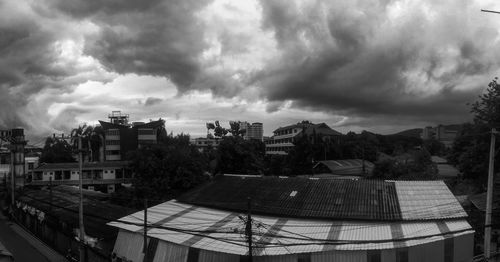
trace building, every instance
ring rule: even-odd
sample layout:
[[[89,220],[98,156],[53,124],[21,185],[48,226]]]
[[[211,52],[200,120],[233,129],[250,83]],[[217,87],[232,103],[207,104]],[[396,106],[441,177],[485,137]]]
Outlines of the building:
[[[434,139],[442,143],[448,148],[452,146],[454,141],[458,134],[461,129],[461,125],[439,125],[435,127],[430,126],[423,128],[422,132],[421,137],[424,140]]]
[[[220,143],[221,139],[220,138],[208,137],[206,138],[202,137],[200,138],[194,138],[190,139],[190,144],[195,146],[200,152],[206,150],[210,148],[214,149],[218,147]]]
[[[133,175],[128,167],[128,161],[111,161],[109,162],[87,162],[83,163],[82,174],[82,181],[84,189],[99,190],[108,193],[114,192],[116,185],[124,183],[130,183]],[[79,185],[79,163],[75,162],[76,163],[44,163],[33,170],[32,180],[27,181],[27,185],[37,186],[56,185]]]
[[[121,111],[113,111],[108,117],[110,121],[109,122],[99,121],[104,131],[104,145],[105,161],[116,161],[125,160],[128,152],[141,148],[139,147],[158,143],[162,136],[166,136],[165,125],[164,120],[160,119],[156,121],[151,121],[147,123],[141,122],[137,122],[129,123],[129,114],[122,114]]]
[[[278,128],[273,132],[273,136],[268,140],[265,141],[266,147],[266,154],[273,154],[286,155],[294,146],[294,141],[303,135],[306,135],[310,139],[312,143],[320,143],[328,141],[334,141],[339,142],[342,134],[332,129],[324,123],[318,124],[314,124],[308,121],[303,121],[296,124]]]
[[[128,261],[143,261],[144,229],[148,239],[147,254],[148,261],[189,261],[206,262],[225,261],[230,262],[249,261],[249,248],[248,235],[252,236],[252,254],[254,261],[307,262],[338,261],[383,262],[410,261],[449,262],[472,261],[474,232],[466,220],[467,215],[445,184],[440,181],[392,181],[324,179],[235,176],[223,176],[178,198],[147,209],[147,228],[144,227],[144,210],[108,224],[120,229],[113,249],[117,256]],[[251,212],[251,221],[246,215]]]
[[[256,122],[251,124],[245,121],[246,122],[240,122],[240,130],[245,130],[245,132],[243,138],[246,140],[254,139],[256,140],[263,141],[263,124],[259,122]]]
[[[24,157],[24,163],[23,161],[24,169],[18,169],[23,171],[24,173],[18,175],[18,181],[22,180],[26,177],[39,165],[39,161],[41,153],[41,148],[30,146],[25,146],[25,152],[22,156]],[[10,179],[11,173],[10,175],[11,165],[11,154],[10,150],[4,147],[0,147],[0,179],[4,179],[5,176]]]
[[[363,178],[371,176],[374,168],[374,164],[369,161],[361,159],[346,159],[342,160],[331,160],[319,161],[315,164],[314,169],[315,174],[322,174],[323,176],[328,175],[333,178]]]

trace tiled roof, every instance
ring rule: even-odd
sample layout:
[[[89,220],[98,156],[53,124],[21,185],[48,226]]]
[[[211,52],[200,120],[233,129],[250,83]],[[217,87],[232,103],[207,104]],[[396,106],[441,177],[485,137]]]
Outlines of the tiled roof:
[[[127,167],[129,163],[128,161],[109,161],[105,162],[84,162],[83,165],[83,169],[93,169],[112,168],[116,168]],[[35,171],[54,170],[61,170],[78,169],[79,167],[79,163],[77,162],[73,162],[71,163],[42,163],[41,165],[34,169]]]
[[[252,210],[257,213],[294,217],[337,219],[387,220],[400,220],[401,216],[394,183],[374,180],[357,181],[353,180],[312,179],[302,178],[280,178],[274,177],[252,178],[228,177],[222,176],[206,185],[180,197],[179,201],[191,204],[238,211],[247,210],[247,197],[252,197]]]
[[[252,214],[252,230],[254,238],[254,256],[279,255],[302,253],[311,253],[338,250],[375,250],[392,249],[404,246],[415,246],[442,240],[446,238],[467,235],[471,237],[474,231],[465,219],[442,221],[399,221],[395,222],[355,221],[348,220],[340,221],[310,219],[282,218]],[[246,242],[244,216],[245,212],[235,212],[190,205],[173,200],[148,208],[148,219],[147,224],[152,226],[147,231],[148,237],[157,238],[167,245],[172,245],[170,249],[157,250],[155,257],[161,257],[183,248],[194,248],[238,255],[248,255],[248,247]],[[144,211],[140,211],[107,224],[122,229],[116,241],[115,250],[119,256],[130,257],[129,254],[140,254],[142,246]]]
[[[256,213],[284,217],[311,218],[337,220],[353,219],[372,221],[435,220],[468,216],[445,184],[441,181],[391,181],[369,180],[346,180],[295,178],[260,177],[235,177],[221,176],[213,181],[182,196],[177,200],[184,203],[233,211],[246,212],[247,208],[247,198],[252,197],[252,211]]]

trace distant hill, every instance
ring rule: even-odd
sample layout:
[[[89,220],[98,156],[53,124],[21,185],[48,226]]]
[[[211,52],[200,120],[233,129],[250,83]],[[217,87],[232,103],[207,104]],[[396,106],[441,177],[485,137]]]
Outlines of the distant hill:
[[[398,136],[402,136],[409,137],[420,138],[423,130],[422,128],[413,128],[415,129],[411,129],[405,130],[391,135]]]

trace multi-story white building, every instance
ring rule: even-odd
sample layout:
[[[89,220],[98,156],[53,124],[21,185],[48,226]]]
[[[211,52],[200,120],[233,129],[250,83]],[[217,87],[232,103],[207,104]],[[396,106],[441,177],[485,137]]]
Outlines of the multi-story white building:
[[[321,136],[322,142],[330,140],[340,141],[342,134],[332,129],[324,123],[314,124],[308,121],[303,121],[295,124],[279,128],[272,132],[274,135],[269,139],[265,141],[266,147],[266,154],[277,154],[286,155],[294,146],[294,142],[299,136],[306,135],[310,139],[312,143],[321,142],[314,140],[320,138]]]
[[[82,181],[84,188],[93,190],[100,187],[102,191],[110,193],[115,191],[115,185],[123,183],[130,183],[132,178],[132,173],[128,166],[129,163],[125,161],[111,161],[109,162],[84,162],[82,168]],[[73,163],[46,163],[42,164],[33,170],[33,177],[27,184],[35,186],[54,185],[78,185],[79,181],[79,163],[75,162]]]

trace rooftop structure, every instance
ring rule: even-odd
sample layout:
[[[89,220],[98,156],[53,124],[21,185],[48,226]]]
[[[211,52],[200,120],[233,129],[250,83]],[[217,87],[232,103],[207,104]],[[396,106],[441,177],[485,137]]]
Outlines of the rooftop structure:
[[[134,122],[131,126],[128,122],[129,114],[123,114],[119,111],[114,111],[109,116],[111,122],[99,121],[104,131],[104,149],[105,161],[116,161],[125,160],[126,154],[131,151],[135,150],[140,147],[158,143],[160,137],[166,135],[165,126],[165,121],[161,119],[147,123],[139,122]]]
[[[253,248],[253,255],[256,261],[461,261],[472,260],[473,231],[465,219],[467,215],[445,184],[439,181],[391,181],[345,180],[235,176],[223,176],[179,198],[148,209],[148,224],[152,226],[147,231],[149,239],[148,256],[155,260],[180,261],[243,261],[249,252],[245,231],[247,207],[247,197],[251,197]],[[143,218],[145,214],[141,211],[108,224],[120,229],[114,249],[118,256],[135,261],[142,259]]]

